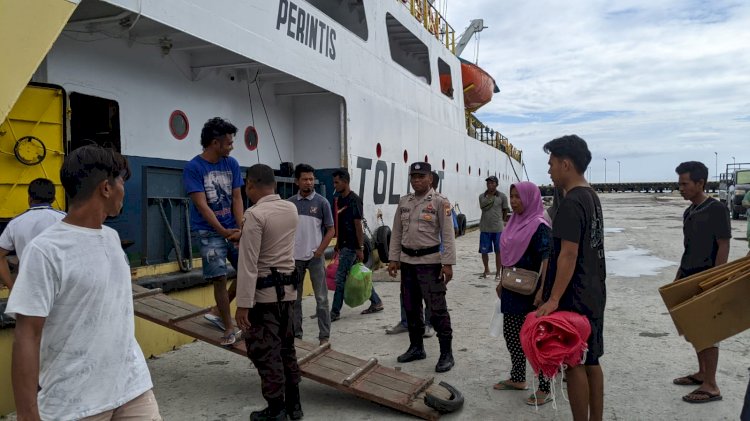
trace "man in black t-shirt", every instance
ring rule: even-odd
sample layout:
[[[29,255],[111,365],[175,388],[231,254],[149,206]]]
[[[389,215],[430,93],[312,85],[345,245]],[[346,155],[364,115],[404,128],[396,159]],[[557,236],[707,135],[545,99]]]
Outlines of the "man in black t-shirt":
[[[731,225],[726,207],[716,200],[706,195],[704,191],[708,176],[708,169],[702,162],[690,161],[681,163],[675,170],[678,175],[680,192],[684,199],[689,200],[691,204],[683,214],[684,251],[675,280],[696,274],[727,262],[730,247]],[[697,389],[687,395],[683,396],[683,400],[690,403],[703,403],[722,399],[716,380],[719,352],[718,345],[697,352],[699,371],[693,374],[674,379],[674,383],[680,385],[698,385]]]
[[[334,188],[337,193],[334,203],[334,221],[336,232],[336,248],[338,252],[339,264],[336,274],[336,286],[330,314],[332,322],[339,319],[344,299],[344,287],[346,279],[352,266],[358,262],[364,262],[364,252],[363,211],[362,200],[350,188],[350,175],[346,169],[340,169],[333,172]],[[370,299],[371,305],[361,313],[368,314],[382,311],[384,307],[380,298],[373,288]]]
[[[556,188],[565,191],[565,196],[559,205],[553,225],[553,252],[549,262],[549,268],[543,296],[545,301],[536,312],[538,316],[548,315],[558,310],[569,311],[586,316],[591,326],[591,333],[588,339],[588,349],[584,364],[566,370],[570,405],[574,420],[584,420],[601,421],[603,417],[603,398],[604,378],[599,359],[603,354],[603,316],[606,299],[605,279],[606,275],[603,241],[603,218],[601,205],[598,197],[585,178],[584,174],[591,159],[591,154],[585,141],[576,135],[568,135],[551,141],[544,145],[545,152],[549,153],[549,173]]]

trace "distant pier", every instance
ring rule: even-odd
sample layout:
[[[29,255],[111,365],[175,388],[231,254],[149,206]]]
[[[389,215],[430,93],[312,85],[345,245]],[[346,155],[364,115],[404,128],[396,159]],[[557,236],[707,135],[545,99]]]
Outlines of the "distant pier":
[[[679,190],[678,182],[635,182],[631,183],[592,183],[591,186],[598,192],[629,192],[660,193]],[[551,185],[539,185],[542,196],[552,196],[554,187]],[[714,181],[707,183],[706,190],[710,192],[718,192],[719,183]]]

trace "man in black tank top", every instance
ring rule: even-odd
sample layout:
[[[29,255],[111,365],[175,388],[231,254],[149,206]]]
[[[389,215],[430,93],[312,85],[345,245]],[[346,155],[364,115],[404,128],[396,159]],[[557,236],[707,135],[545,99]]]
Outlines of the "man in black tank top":
[[[727,208],[718,201],[706,195],[704,191],[708,176],[708,169],[703,163],[695,161],[682,162],[675,170],[679,177],[679,185],[681,196],[692,203],[683,214],[684,251],[675,280],[696,274],[727,262],[730,247],[731,225]],[[699,372],[674,379],[673,383],[680,385],[692,385],[699,386],[692,392],[682,397],[688,403],[704,403],[723,399],[716,381],[719,352],[718,345],[697,352]]]
[[[598,197],[585,178],[584,174],[591,159],[591,154],[585,141],[576,135],[568,135],[551,141],[544,145],[545,152],[549,153],[549,173],[556,188],[565,192],[565,197],[560,202],[553,224],[553,252],[549,262],[549,269],[543,293],[544,302],[537,311],[537,316],[545,316],[558,310],[574,312],[586,316],[591,326],[591,333],[588,339],[588,349],[584,364],[566,370],[570,405],[574,420],[601,421],[603,416],[603,395],[604,379],[599,359],[603,354],[603,317],[606,299],[605,277],[606,273],[603,240],[604,236],[602,208]]]

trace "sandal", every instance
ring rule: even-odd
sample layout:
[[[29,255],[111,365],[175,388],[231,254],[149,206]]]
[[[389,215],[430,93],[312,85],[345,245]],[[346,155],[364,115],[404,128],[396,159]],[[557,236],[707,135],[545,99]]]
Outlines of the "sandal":
[[[368,308],[362,311],[361,314],[370,314],[382,311],[384,310],[384,306],[382,304],[376,305],[373,304]]]
[[[703,382],[692,375],[688,375],[683,377],[677,378],[673,380],[673,384],[678,385],[688,386],[693,385],[701,385],[704,383]]]
[[[221,318],[221,317],[218,316],[211,313],[204,314],[204,318],[215,326],[219,329],[223,331],[226,330],[225,326]]]
[[[553,401],[553,399],[549,393],[540,392],[544,394],[544,396],[542,399],[539,395],[535,394],[530,395],[525,401],[526,404],[530,406],[541,406]]]
[[[225,336],[223,336],[221,338],[220,346],[230,346],[234,345],[237,341],[241,339],[242,335],[242,331],[239,330]]]
[[[719,394],[714,394],[706,391],[700,390],[696,390],[682,397],[685,402],[698,404],[703,403],[722,400],[724,398]]]
[[[528,390],[528,387],[525,387],[521,388],[512,384],[509,380],[503,380],[493,385],[493,389],[496,390],[510,390],[519,391]]]

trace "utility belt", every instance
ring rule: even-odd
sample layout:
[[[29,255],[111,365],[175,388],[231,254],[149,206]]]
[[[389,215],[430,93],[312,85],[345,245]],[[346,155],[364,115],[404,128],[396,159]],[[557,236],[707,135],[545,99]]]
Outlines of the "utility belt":
[[[271,267],[271,275],[257,279],[256,284],[256,289],[275,288],[278,301],[282,301],[285,294],[284,287],[287,285],[291,285],[297,290],[300,278],[296,270],[289,274],[285,274],[279,273],[275,267]]]
[[[440,252],[440,244],[434,246],[426,248],[418,249],[411,249],[406,247],[402,245],[402,251],[409,256],[414,257],[419,257],[429,255]]]

